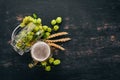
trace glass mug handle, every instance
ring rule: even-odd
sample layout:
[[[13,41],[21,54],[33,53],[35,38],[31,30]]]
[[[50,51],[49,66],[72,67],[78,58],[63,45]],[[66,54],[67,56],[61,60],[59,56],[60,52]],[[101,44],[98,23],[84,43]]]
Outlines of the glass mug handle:
[[[23,55],[24,53],[24,51],[19,50],[15,47],[15,43],[14,40],[15,42],[15,37],[17,33],[17,29],[18,31],[20,29],[20,25],[18,25],[13,31],[11,37],[11,44],[16,52],[20,55]]]
[[[13,43],[15,36],[15,32],[16,32],[18,28],[20,28],[19,24],[13,31],[12,33],[11,40]]]

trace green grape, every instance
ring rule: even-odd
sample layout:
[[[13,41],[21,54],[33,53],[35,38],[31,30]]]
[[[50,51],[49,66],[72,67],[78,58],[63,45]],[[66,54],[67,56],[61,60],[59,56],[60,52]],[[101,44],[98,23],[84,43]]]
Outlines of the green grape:
[[[36,26],[33,31],[36,32],[41,29],[38,27],[40,26]]]
[[[35,20],[34,18],[33,23],[35,23],[36,25],[37,22],[36,18]]]
[[[16,46],[19,50],[21,46],[22,48],[22,44],[21,41],[17,41],[15,46]]]
[[[50,36],[50,33],[48,32],[45,33],[47,38],[48,37]]]
[[[54,62],[54,58],[50,58],[49,61],[50,64]]]
[[[59,28],[58,24],[57,26],[56,24],[53,28],[54,31],[57,31]]]
[[[30,21],[31,16],[27,16],[28,21]]]
[[[35,21],[34,20],[34,18],[30,17],[29,20],[31,22]]]
[[[33,13],[33,17],[36,19],[37,18],[37,14]]]
[[[43,38],[46,38],[50,36],[50,33],[49,32],[45,32],[43,36]]]
[[[42,26],[39,26],[40,30],[42,30]]]
[[[50,32],[53,30],[50,28],[48,28],[47,31]]]
[[[55,25],[56,24],[56,20],[53,19],[51,22],[52,25]]]
[[[21,44],[20,43],[16,43],[16,47],[21,47]]]
[[[25,25],[26,24],[22,23],[21,22],[20,27],[24,27]]]
[[[21,28],[22,27],[29,23],[31,20],[32,19],[31,16],[26,16],[23,20],[21,24]]]
[[[28,35],[34,35],[34,32],[28,32]]]
[[[22,37],[22,42],[26,42],[27,40],[25,36],[23,39]]]
[[[31,45],[28,41],[25,45],[28,47],[32,46]]]
[[[61,17],[57,17],[56,22],[57,23],[61,23],[62,22],[62,18]]]
[[[46,34],[44,32],[43,37],[44,39],[47,38]]]
[[[28,18],[30,17],[26,16],[23,20],[23,23],[27,23],[28,22]]]
[[[41,62],[42,67],[43,66],[46,66],[47,64],[47,62],[43,61],[45,62]]]
[[[45,69],[45,71],[51,71],[51,66],[46,66]]]
[[[38,25],[39,24],[41,23],[41,19],[39,17],[37,20]]]
[[[28,35],[27,38],[28,41],[31,41],[33,37],[32,35]]]
[[[48,26],[44,25],[43,28],[43,29],[45,32],[48,28]]]
[[[55,59],[53,63],[54,65],[58,65],[62,62],[58,59],[57,59],[56,60]]]

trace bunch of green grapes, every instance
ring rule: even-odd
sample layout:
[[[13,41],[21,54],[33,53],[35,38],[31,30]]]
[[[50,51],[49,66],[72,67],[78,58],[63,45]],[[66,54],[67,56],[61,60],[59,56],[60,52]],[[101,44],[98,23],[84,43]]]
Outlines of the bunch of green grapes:
[[[44,31],[42,27],[41,20],[40,18],[34,18],[30,16],[26,16],[23,20],[21,24],[20,25],[21,28],[23,28],[20,33],[16,36],[16,46],[18,49],[25,50],[28,48],[36,41],[42,36]]]
[[[42,21],[41,18],[37,18],[37,15],[35,14],[32,15],[34,16],[27,16],[24,18],[23,19],[22,23],[20,25],[21,28],[23,28],[23,30],[21,30],[21,32],[17,35],[16,40],[16,47],[19,49],[24,51],[33,45],[33,43],[35,43],[38,39],[43,38],[41,39],[45,39],[50,36],[50,35],[52,31],[56,31],[60,28],[59,27],[58,25],[62,22],[62,18],[61,17],[57,17],[57,18],[52,20],[51,23],[51,24],[53,27],[52,28],[46,25],[42,25]]]
[[[22,27],[24,27],[28,24],[32,22],[33,23],[37,25],[42,25],[41,22],[41,18],[36,18],[38,17],[35,18],[31,16],[26,16],[23,20],[21,24],[19,25]],[[35,15],[35,14],[34,13],[34,15]]]
[[[45,71],[51,71],[52,64],[53,65],[58,65],[62,62],[58,59],[50,58],[49,59],[48,61],[41,62],[42,67],[46,68],[45,69]]]
[[[62,21],[62,18],[61,17],[57,17],[57,18],[52,20],[51,23],[52,26],[53,24],[53,30],[56,31],[59,29],[59,25]]]
[[[47,25],[42,26],[44,31],[45,31],[43,38],[45,38],[49,37],[52,31],[58,31],[59,29],[59,25],[62,21],[62,18],[61,17],[57,17],[56,19],[51,20],[51,24],[53,27],[52,28],[47,26]]]
[[[29,69],[30,68],[34,68],[32,67],[38,66],[43,67],[45,71],[51,71],[53,65],[54,66],[60,65],[61,61],[58,59],[50,58],[46,61],[40,62],[40,64],[35,64],[34,60],[33,62],[28,64]]]

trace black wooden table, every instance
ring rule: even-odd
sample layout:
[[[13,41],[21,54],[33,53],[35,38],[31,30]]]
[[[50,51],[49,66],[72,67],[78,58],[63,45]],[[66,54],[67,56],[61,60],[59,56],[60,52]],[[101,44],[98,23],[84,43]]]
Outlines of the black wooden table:
[[[120,0],[0,0],[0,55],[0,80],[120,80]],[[49,24],[50,20],[59,16],[63,17],[63,22],[60,28],[60,31],[65,31],[69,32],[69,36],[73,39],[72,40],[62,45],[66,48],[66,51],[59,51],[54,53],[54,57],[61,59],[62,62],[60,66],[54,67],[51,72],[46,72],[40,68],[34,67],[36,68],[30,69],[29,69],[27,64],[31,62],[31,58],[29,53],[24,54],[26,55],[21,56],[16,53],[12,48],[9,43],[10,37],[13,30],[20,22],[20,18],[27,15],[31,15],[33,13],[37,13],[39,17],[41,17],[43,21],[44,24]]]

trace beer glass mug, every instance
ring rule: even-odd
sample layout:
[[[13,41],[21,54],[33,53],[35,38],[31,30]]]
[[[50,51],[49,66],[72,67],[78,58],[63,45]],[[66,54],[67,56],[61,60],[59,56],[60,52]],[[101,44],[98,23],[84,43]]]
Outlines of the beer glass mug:
[[[11,38],[11,44],[16,52],[21,55],[22,55],[26,52],[29,52],[31,49],[31,55],[34,60],[42,62],[40,61],[44,61],[49,58],[51,54],[49,53],[51,53],[50,48],[48,44],[42,41],[40,41],[40,39],[42,36],[44,31],[40,30],[41,31],[34,32],[34,28],[37,26],[33,23],[29,23],[26,27],[22,28],[21,28],[19,24],[14,30],[13,30]]]
[[[23,28],[21,28],[19,24],[13,31],[11,37],[11,44],[16,52],[21,55],[22,55],[26,52],[30,51],[31,47],[32,45],[33,47],[33,44],[37,42],[39,39],[40,41],[41,36],[42,38],[43,32],[44,31],[40,30],[36,32],[34,32],[34,30],[36,26],[34,23],[29,23],[28,25]]]

